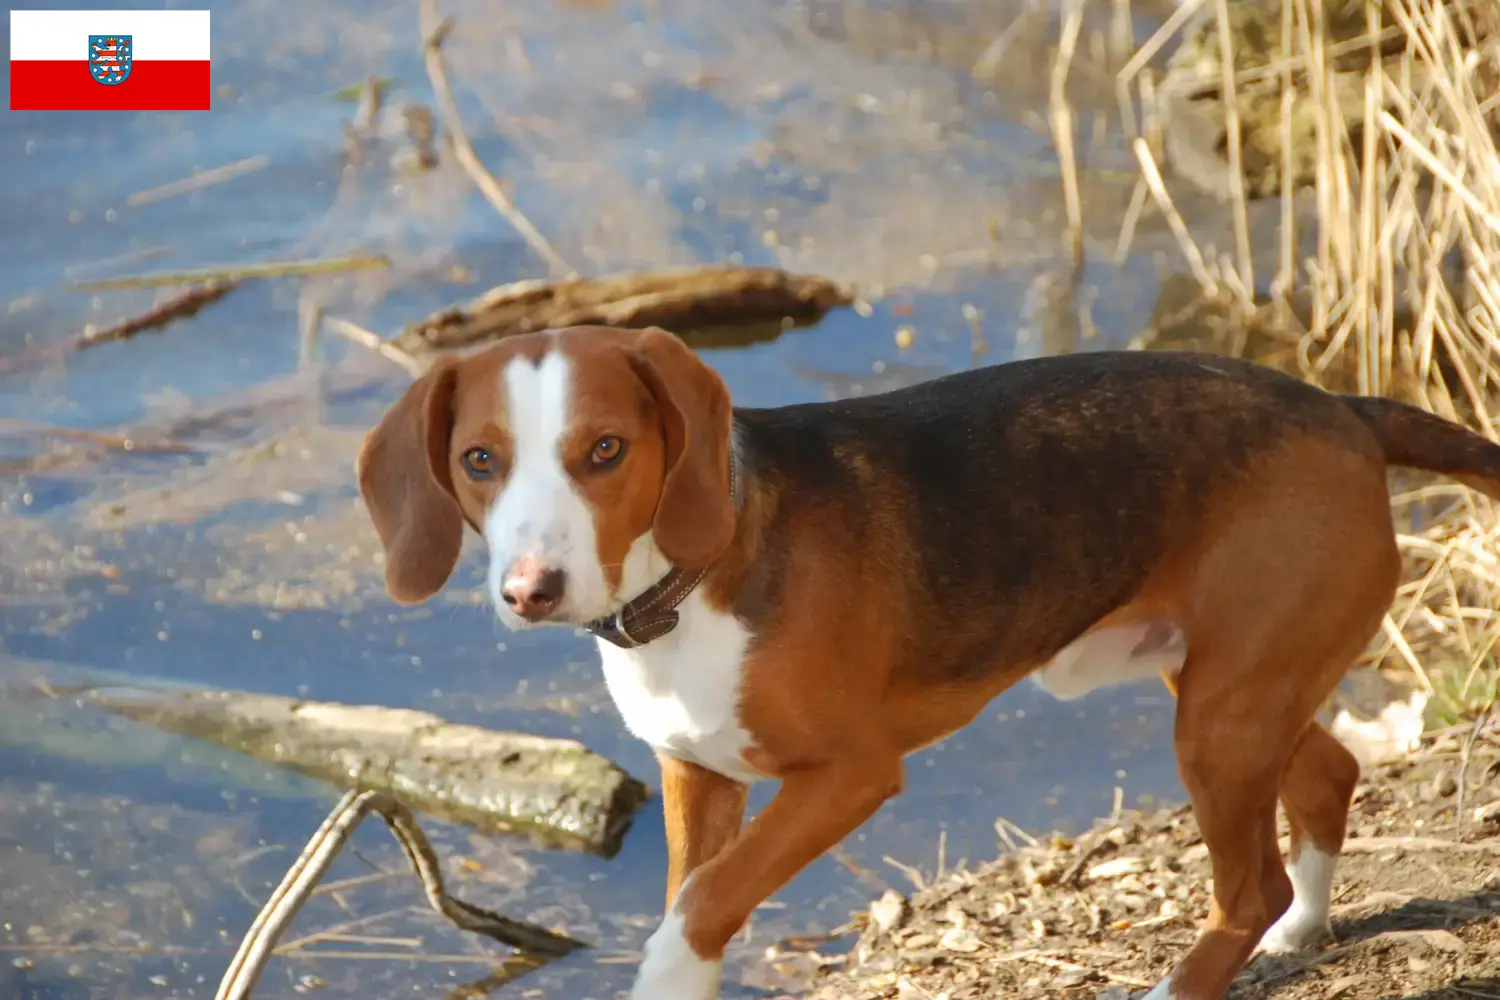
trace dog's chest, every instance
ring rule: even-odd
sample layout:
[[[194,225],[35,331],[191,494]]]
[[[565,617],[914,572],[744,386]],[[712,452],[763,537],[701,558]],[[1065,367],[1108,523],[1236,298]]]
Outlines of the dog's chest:
[[[766,777],[747,765],[741,753],[754,742],[739,720],[740,672],[750,633],[736,618],[708,607],[696,592],[679,607],[680,618],[675,630],[643,647],[627,650],[600,640],[598,644],[607,687],[629,730],[656,750],[748,783]]]

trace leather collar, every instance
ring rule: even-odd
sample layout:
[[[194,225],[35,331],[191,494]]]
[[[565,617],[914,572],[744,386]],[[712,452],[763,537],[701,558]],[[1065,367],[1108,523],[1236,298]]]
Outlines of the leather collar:
[[[638,648],[673,631],[678,624],[679,613],[675,610],[707,575],[709,567],[690,571],[675,567],[652,586],[613,614],[594,620],[583,626],[586,631],[623,649]],[[737,471],[732,453],[729,462],[729,489],[732,506],[738,509]]]

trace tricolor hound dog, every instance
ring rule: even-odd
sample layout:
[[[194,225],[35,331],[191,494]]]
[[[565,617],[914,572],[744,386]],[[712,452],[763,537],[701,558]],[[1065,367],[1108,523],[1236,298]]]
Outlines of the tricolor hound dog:
[[[669,856],[665,918],[648,941],[631,995],[634,1000],[712,1000],[725,946],[756,906],[902,790],[904,757],[968,724],[993,697],[1029,674],[1059,697],[1157,674],[1178,698],[1174,738],[1180,772],[1212,860],[1214,905],[1193,946],[1149,998],[1217,999],[1255,950],[1296,950],[1328,936],[1331,883],[1359,765],[1313,716],[1382,624],[1400,575],[1385,473],[1391,465],[1431,470],[1500,497],[1500,446],[1430,414],[1390,400],[1333,395],[1255,364],[1202,354],[1089,352],[979,368],[877,396],[763,409],[734,408],[722,379],[667,331],[580,327],[515,337],[462,359],[442,357],[407,390],[368,437],[358,461],[359,486],[385,550],[388,592],[403,604],[429,599],[455,570],[466,521],[489,546],[488,586],[499,616],[513,629],[546,623],[585,627],[597,637],[606,685],[628,728],[655,748],[660,761]],[[765,778],[781,782],[767,809],[743,825],[747,785]],[[1284,869],[1275,840],[1278,798],[1291,820],[1290,857]]]

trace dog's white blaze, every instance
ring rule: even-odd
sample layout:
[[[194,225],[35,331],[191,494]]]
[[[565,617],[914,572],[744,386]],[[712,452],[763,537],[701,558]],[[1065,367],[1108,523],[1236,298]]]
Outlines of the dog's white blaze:
[[[1272,954],[1281,954],[1300,950],[1321,942],[1332,936],[1330,920],[1332,890],[1337,858],[1308,844],[1303,844],[1297,858],[1287,869],[1294,889],[1294,900],[1286,912],[1264,935],[1259,945],[1259,950]]]
[[[721,971],[721,962],[703,959],[694,952],[684,936],[684,918],[675,907],[666,914],[658,928],[646,942],[643,958],[629,1000],[713,1000],[717,997]]]
[[[1165,623],[1138,622],[1100,629],[1086,634],[1067,646],[1032,675],[1036,683],[1054,697],[1063,700],[1073,700],[1101,687],[1145,679],[1162,673],[1175,674],[1181,670],[1187,654],[1185,638],[1173,625],[1163,641],[1151,635],[1152,629],[1161,629]]]
[[[529,624],[506,608],[501,592],[506,572],[515,560],[528,555],[565,572],[565,595],[555,616],[581,622],[607,612],[608,585],[598,559],[594,515],[563,467],[560,448],[570,420],[572,396],[571,361],[562,352],[550,351],[535,365],[525,357],[512,360],[500,373],[507,401],[507,417],[514,444],[513,463],[508,480],[485,517],[484,532],[489,550],[488,588],[501,619],[514,630]]]
[[[733,614],[710,608],[701,589],[695,589],[677,609],[680,617],[676,629],[642,647],[626,650],[600,639],[598,643],[606,685],[630,732],[658,750],[748,784],[766,777],[747,765],[741,754],[753,742],[738,718],[741,665],[752,634]],[[640,581],[656,581],[668,566],[649,533],[636,541],[627,557],[621,592],[633,596],[645,588]]]

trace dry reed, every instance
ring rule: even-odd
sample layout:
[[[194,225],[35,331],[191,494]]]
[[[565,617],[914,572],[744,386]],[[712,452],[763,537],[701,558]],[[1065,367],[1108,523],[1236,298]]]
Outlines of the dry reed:
[[[1496,439],[1500,378],[1500,121],[1500,19],[1485,0],[1366,0],[1365,35],[1351,40],[1330,37],[1331,0],[1282,0],[1280,46],[1258,67],[1231,58],[1228,0],[1205,0],[1215,7],[1221,52],[1220,108],[1224,111],[1236,258],[1226,263],[1196,244],[1172,204],[1169,187],[1144,136],[1132,143],[1151,202],[1163,213],[1191,271],[1211,294],[1226,288],[1252,296],[1247,232],[1248,199],[1243,182],[1236,88],[1280,80],[1280,268],[1258,303],[1290,321],[1293,297],[1302,304],[1298,375],[1325,385],[1332,370],[1360,393],[1398,395]],[[1406,667],[1435,698],[1437,721],[1482,710],[1496,693],[1494,646],[1500,635],[1500,517],[1490,500],[1444,484],[1395,496],[1407,577],[1372,660]],[[1154,82],[1146,62],[1187,25],[1197,3],[1188,3],[1138,50],[1119,75],[1121,95],[1136,91],[1148,108]],[[1309,141],[1292,127],[1294,103],[1311,119],[1315,169],[1308,179],[1316,218],[1296,218],[1293,177],[1294,141]],[[1363,87],[1358,117],[1337,95]],[[1312,252],[1304,252],[1294,231],[1312,227]],[[1456,253],[1463,263],[1456,278],[1448,262]],[[1349,56],[1362,52],[1369,56],[1351,70]],[[1405,46],[1392,56],[1391,38]]]

